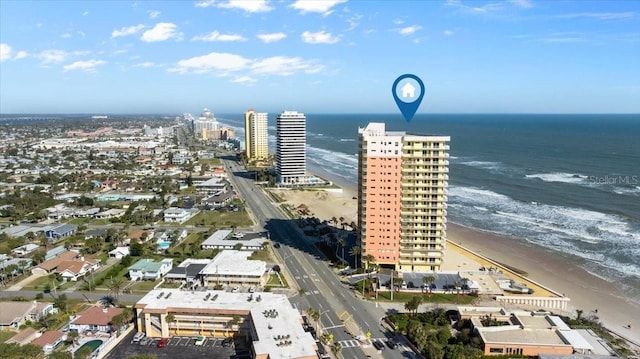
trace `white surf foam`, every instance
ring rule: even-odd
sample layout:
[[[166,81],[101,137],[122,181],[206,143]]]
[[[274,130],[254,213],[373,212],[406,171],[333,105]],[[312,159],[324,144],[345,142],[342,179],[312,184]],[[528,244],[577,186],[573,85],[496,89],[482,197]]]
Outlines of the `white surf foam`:
[[[572,183],[573,184],[588,184],[588,177],[584,175],[580,174],[565,173],[561,172],[557,172],[555,173],[543,173],[526,175],[525,177],[529,179],[537,179],[547,182]]]

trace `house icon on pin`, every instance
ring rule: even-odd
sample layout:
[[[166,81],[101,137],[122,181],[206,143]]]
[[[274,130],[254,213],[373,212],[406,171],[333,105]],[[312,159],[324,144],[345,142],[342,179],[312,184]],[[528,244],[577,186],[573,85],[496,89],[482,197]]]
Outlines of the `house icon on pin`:
[[[410,98],[414,98],[415,96],[415,91],[416,89],[411,85],[412,84],[408,82],[401,88],[402,92],[402,97],[405,98],[409,97]]]

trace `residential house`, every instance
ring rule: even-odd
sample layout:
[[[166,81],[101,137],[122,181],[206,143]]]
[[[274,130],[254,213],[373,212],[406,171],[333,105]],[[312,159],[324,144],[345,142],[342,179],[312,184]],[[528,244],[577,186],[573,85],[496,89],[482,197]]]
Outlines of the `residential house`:
[[[168,258],[157,262],[151,259],[141,259],[137,262],[128,268],[131,281],[144,280],[158,280],[172,269],[173,265],[173,260]]]
[[[129,247],[116,247],[116,248],[112,250],[108,253],[109,257],[112,257],[117,259],[121,259],[126,256],[130,254],[130,250]]]
[[[212,208],[219,208],[223,207],[232,201],[234,197],[234,192],[218,192],[208,197],[203,199],[202,202],[205,205],[207,205]]]
[[[40,247],[38,246],[40,245],[32,244],[27,244],[22,246],[21,246],[14,249],[13,252],[16,256],[20,257],[24,257],[26,255],[31,253]]]
[[[21,346],[31,343],[35,339],[36,339],[39,333],[37,330],[31,327],[27,327],[9,339],[4,343],[8,344],[15,343]]]
[[[8,272],[4,273],[7,276],[15,276],[32,266],[33,263],[31,258],[14,258],[0,262],[0,269],[4,270],[8,267],[12,265],[16,265],[16,269],[11,273]]]
[[[186,209],[174,207],[170,207],[164,211],[164,222],[170,222],[181,223],[185,222],[198,213],[198,209]]]
[[[108,231],[106,230],[108,229],[93,229],[85,232],[85,239],[88,239],[102,237],[106,237]]]
[[[66,338],[66,334],[60,331],[46,331],[38,338],[31,343],[33,345],[38,346],[43,348],[44,353],[48,355],[56,349]]]
[[[41,263],[31,269],[32,274],[48,275],[55,272],[57,267],[63,262],[66,261],[73,260],[80,256],[79,252],[73,251],[68,251],[61,254],[56,257]]]
[[[62,277],[65,282],[70,281],[74,282],[83,276],[98,269],[100,267],[100,263],[98,260],[86,258],[77,259],[61,262],[59,266],[56,268],[56,272],[61,274]]]
[[[40,302],[35,301],[31,302],[4,301],[0,303],[0,324],[0,330],[11,329],[15,330],[28,321],[34,322],[46,317],[48,314],[56,312],[52,303]]]
[[[97,219],[104,219],[117,218],[122,216],[126,211],[123,209],[110,209],[96,214],[95,217]]]
[[[63,225],[58,225],[45,230],[45,235],[48,239],[53,241],[73,235],[77,231],[78,227],[76,225],[68,224],[61,224]]]
[[[65,246],[59,246],[49,250],[46,252],[44,260],[46,261],[54,258],[60,255],[65,252],[67,252],[67,248],[66,250]]]
[[[69,330],[71,330],[83,333],[88,331],[94,333],[100,332],[101,333],[111,333],[112,331],[111,323],[114,317],[124,312],[124,308],[113,308],[91,307],[70,317]]]
[[[201,249],[205,250],[216,249],[224,250],[227,249],[237,249],[238,247],[242,250],[253,251],[264,249],[264,243],[268,240],[258,233],[242,233],[244,232],[233,233],[232,230],[218,230],[201,243]]]
[[[229,183],[224,178],[220,177],[213,177],[203,182],[199,183],[195,185],[197,191],[209,193],[226,192],[230,188]]]

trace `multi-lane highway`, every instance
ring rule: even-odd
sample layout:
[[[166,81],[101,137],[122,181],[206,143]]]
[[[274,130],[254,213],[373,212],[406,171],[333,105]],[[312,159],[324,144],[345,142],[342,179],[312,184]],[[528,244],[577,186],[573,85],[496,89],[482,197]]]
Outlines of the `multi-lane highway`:
[[[348,359],[355,358],[360,359],[368,356],[388,358],[409,358],[414,357],[402,343],[396,350],[387,348],[380,353],[370,346],[362,346],[356,338],[363,335],[370,330],[372,339],[386,339],[391,335],[381,327],[380,321],[385,313],[373,303],[360,300],[349,287],[342,283],[323,259],[321,253],[311,244],[306,239],[295,223],[284,216],[268,198],[254,185],[253,180],[246,177],[236,161],[229,158],[223,160],[236,191],[247,201],[247,205],[257,223],[268,228],[272,242],[281,244],[275,250],[282,260],[291,279],[295,281],[295,286],[300,289],[300,295],[292,298],[292,302],[302,311],[309,307],[321,312],[320,324],[324,332],[333,334],[334,340],[342,345],[341,357]]]

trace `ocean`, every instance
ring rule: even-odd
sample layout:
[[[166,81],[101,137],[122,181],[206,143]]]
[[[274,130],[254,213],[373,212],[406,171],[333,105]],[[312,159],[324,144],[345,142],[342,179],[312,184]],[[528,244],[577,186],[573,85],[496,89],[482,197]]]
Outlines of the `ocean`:
[[[407,124],[400,115],[362,114],[307,114],[307,146],[308,168],[340,185],[356,188],[357,182],[357,129],[371,122],[386,122],[387,129],[423,134],[451,135],[448,220],[465,226],[509,236],[573,256],[577,263],[592,274],[618,284],[629,298],[640,302],[640,115],[426,115],[417,115]],[[219,120],[237,130],[243,136],[243,120],[241,115],[223,115]],[[275,114],[269,114],[270,143],[275,143]]]

